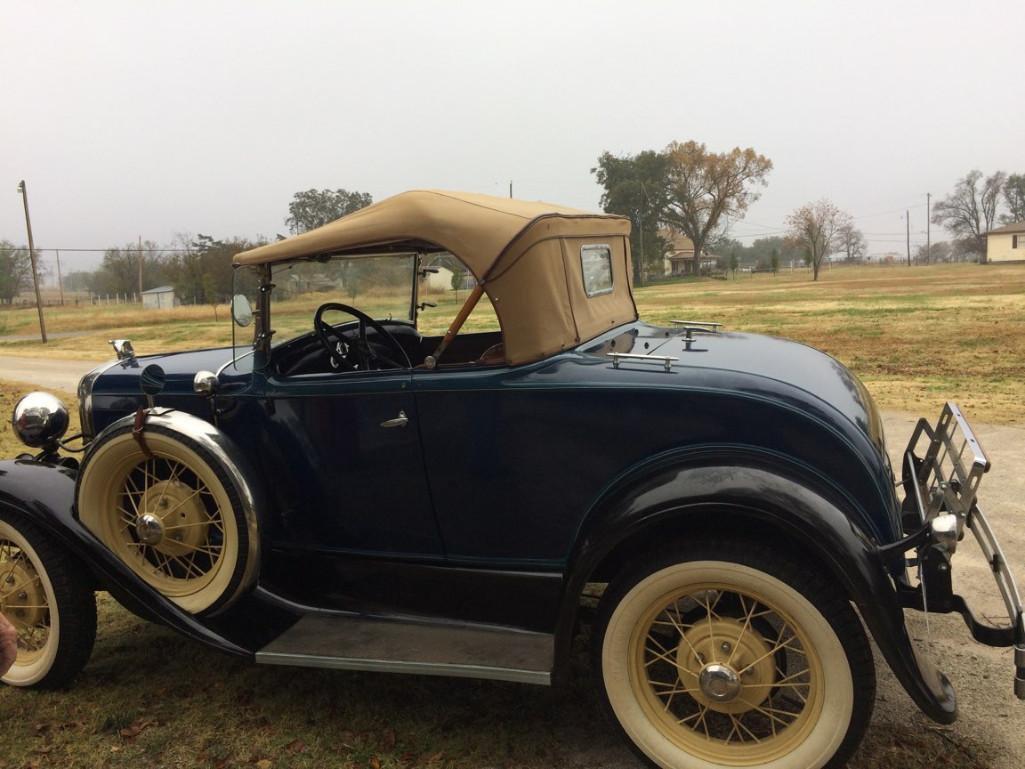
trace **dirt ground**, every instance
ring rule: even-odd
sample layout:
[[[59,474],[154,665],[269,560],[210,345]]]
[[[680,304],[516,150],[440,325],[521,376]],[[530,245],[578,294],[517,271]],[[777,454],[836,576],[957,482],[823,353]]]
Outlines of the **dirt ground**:
[[[959,615],[929,616],[928,630],[920,613],[907,612],[916,637],[951,680],[958,693],[960,719],[951,727],[940,727],[923,718],[877,654],[880,687],[874,718],[862,749],[850,764],[855,767],[919,765],[886,762],[889,750],[910,758],[900,747],[907,747],[907,740],[922,739],[930,743],[929,755],[941,739],[949,755],[921,766],[987,767],[991,769],[1021,769],[1025,764],[1025,703],[1017,701],[1012,694],[1013,660],[1011,649],[992,649],[972,641]],[[1020,470],[1025,464],[1025,428],[973,423],[980,442],[993,464],[980,489],[980,506],[997,532],[1004,553],[1020,580],[1025,579],[1025,477]],[[1007,618],[991,574],[972,537],[968,535],[954,557],[955,590],[967,597],[978,615],[995,618]],[[884,415],[889,451],[896,467],[917,417],[907,414],[889,412]]]

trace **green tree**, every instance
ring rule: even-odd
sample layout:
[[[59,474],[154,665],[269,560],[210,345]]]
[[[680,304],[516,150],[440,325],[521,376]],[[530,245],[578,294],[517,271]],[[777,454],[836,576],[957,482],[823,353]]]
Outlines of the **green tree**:
[[[0,242],[0,302],[10,304],[29,283],[31,276],[31,263],[27,247],[17,247],[11,242],[4,240]]]
[[[661,275],[667,244],[658,231],[665,204],[666,176],[669,160],[663,153],[647,150],[634,155],[616,156],[606,151],[599,157],[597,166],[590,170],[604,189],[601,200],[603,211],[629,217],[632,223],[631,244],[635,285],[642,285],[646,273]]]
[[[289,214],[285,221],[293,234],[301,233],[321,226],[372,204],[373,200],[370,194],[357,191],[351,191],[341,188],[335,190],[327,189],[320,190],[312,189],[296,192],[288,206]]]
[[[233,288],[232,257],[237,253],[257,245],[243,238],[220,240],[210,235],[198,234],[194,237],[181,235],[176,239],[178,251],[168,259],[166,266],[177,294],[183,302],[199,304],[215,304],[229,301]]]
[[[684,143],[672,142],[664,151],[668,164],[665,195],[666,204],[662,214],[662,221],[690,238],[695,246],[695,258],[699,259],[706,246],[721,231],[720,222],[725,217],[735,220],[743,218],[749,206],[760,197],[755,188],[766,185],[772,162],[751,148],[743,149],[737,148],[725,153],[710,152],[703,143],[689,141]]]
[[[729,268],[733,274],[733,277],[736,278],[736,273],[739,266],[739,260],[738,255],[736,250],[732,250],[730,254],[729,261]]]
[[[1008,212],[1001,217],[1001,222],[1005,224],[1025,222],[1025,174],[1013,174],[1008,176],[1003,188],[1004,199]]]

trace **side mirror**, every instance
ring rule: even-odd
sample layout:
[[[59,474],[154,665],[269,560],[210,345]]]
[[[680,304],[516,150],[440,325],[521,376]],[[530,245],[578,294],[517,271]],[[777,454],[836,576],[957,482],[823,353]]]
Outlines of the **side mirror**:
[[[232,300],[231,307],[233,320],[238,326],[243,327],[249,326],[252,322],[253,318],[253,313],[252,308],[248,299],[244,294],[236,294]]]

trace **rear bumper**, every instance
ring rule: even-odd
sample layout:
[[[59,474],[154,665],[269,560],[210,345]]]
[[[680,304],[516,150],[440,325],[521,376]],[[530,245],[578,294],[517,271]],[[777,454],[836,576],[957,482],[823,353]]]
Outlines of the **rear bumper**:
[[[955,404],[948,402],[935,426],[921,418],[916,426],[904,456],[903,467],[904,502],[902,511],[905,530],[909,536],[887,549],[915,550],[915,557],[908,559],[908,565],[917,569],[918,585],[905,584],[898,589],[901,606],[933,613],[960,613],[975,641],[994,647],[1014,647],[1014,693],[1020,699],[1025,699],[1025,615],[1020,591],[994,531],[978,504],[978,492],[982,478],[991,465],[969,424]],[[991,571],[1007,612],[1006,623],[978,619],[965,598],[952,592],[952,560],[967,531],[972,533]]]

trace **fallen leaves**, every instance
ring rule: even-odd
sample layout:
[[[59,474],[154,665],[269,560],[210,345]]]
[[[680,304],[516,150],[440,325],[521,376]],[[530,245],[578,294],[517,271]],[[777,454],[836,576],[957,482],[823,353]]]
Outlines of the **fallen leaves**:
[[[127,740],[132,740],[148,728],[157,725],[157,721],[153,720],[140,718],[135,720],[132,724],[125,728],[121,729],[118,733],[121,738]]]

